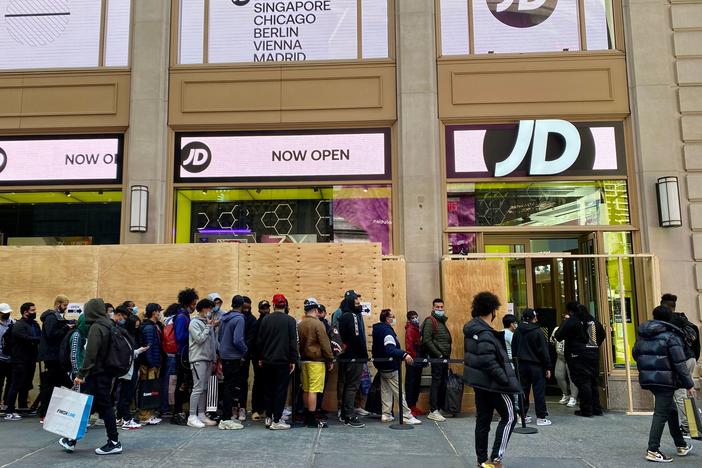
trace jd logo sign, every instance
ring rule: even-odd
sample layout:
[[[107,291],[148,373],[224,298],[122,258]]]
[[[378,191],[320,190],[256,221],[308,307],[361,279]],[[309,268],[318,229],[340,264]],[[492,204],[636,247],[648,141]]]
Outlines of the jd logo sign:
[[[208,168],[212,159],[211,151],[208,146],[201,142],[196,141],[187,144],[181,151],[181,163],[183,168],[187,171],[193,173],[198,173],[202,172]]]
[[[4,170],[7,164],[7,155],[5,151],[1,148],[0,149],[0,173]]]
[[[562,120],[521,120],[519,125],[515,143],[509,155],[504,159],[496,161],[492,159],[508,153],[500,150],[504,147],[504,142],[495,142],[490,136],[490,132],[486,133],[484,153],[487,167],[493,170],[494,177],[503,177],[511,174],[520,168],[524,168],[528,153],[530,157],[528,164],[528,175],[550,175],[559,174],[571,168],[576,162],[581,153],[582,141],[580,132],[572,123]],[[587,142],[588,154],[593,153],[588,149],[591,145]],[[583,161],[586,165],[592,163]]]
[[[511,27],[524,28],[531,27],[539,24],[548,19],[555,10],[558,0],[487,0],[488,6],[492,14],[501,22]]]

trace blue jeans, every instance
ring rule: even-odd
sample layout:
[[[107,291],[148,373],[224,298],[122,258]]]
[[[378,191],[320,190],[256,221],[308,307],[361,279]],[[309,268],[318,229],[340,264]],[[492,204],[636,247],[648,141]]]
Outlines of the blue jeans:
[[[161,381],[161,412],[169,411],[170,408],[168,394],[169,396],[169,386],[170,376],[175,375],[176,373],[176,360],[175,356],[167,356],[161,369],[161,373],[160,377]]]

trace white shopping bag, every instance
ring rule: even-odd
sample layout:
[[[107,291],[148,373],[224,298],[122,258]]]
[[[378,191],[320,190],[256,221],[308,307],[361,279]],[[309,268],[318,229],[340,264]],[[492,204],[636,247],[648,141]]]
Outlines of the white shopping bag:
[[[207,393],[206,410],[204,411],[212,412],[216,412],[218,407],[218,380],[217,375],[212,375],[209,381]]]
[[[92,405],[93,400],[93,396],[79,393],[75,391],[62,387],[54,387],[49,406],[44,420],[43,429],[47,431],[70,439],[79,440],[85,435]]]

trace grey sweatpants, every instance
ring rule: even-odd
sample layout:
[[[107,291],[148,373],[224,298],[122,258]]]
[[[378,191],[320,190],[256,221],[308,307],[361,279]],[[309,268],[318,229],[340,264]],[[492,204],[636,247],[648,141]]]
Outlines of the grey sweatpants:
[[[685,432],[689,432],[689,428],[687,416],[686,417],[684,406],[684,401],[687,396],[687,389],[677,389],[674,393],[674,401],[677,408],[679,421],[682,428]],[[686,361],[686,365],[692,377],[695,367],[696,363],[696,358],[691,358]]]
[[[192,373],[193,377],[193,388],[190,397],[190,401],[189,416],[196,416],[199,414],[205,414],[207,399],[208,384],[211,376],[212,368],[212,362],[208,361],[199,361],[195,362],[191,362]]]
[[[569,396],[577,400],[578,396],[578,388],[572,381],[569,368],[566,364],[566,361],[559,356],[555,366],[555,377],[564,396]],[[569,382],[570,384],[570,392],[569,389]]]

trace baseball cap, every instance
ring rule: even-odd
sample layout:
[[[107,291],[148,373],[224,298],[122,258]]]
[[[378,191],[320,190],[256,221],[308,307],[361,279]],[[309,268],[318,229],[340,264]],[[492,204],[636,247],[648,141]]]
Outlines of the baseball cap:
[[[237,294],[232,298],[232,302],[231,304],[233,308],[242,307],[244,304],[244,300],[243,296]]]
[[[320,312],[326,312],[326,308],[323,304],[319,304],[318,308]]]
[[[357,293],[355,290],[351,289],[351,290],[346,291],[344,295],[345,298],[351,296],[349,295],[354,295],[357,297],[361,297],[361,294]]]
[[[311,297],[304,301],[304,310],[307,311],[311,310],[315,308],[319,308],[319,306],[318,302],[315,298]]]
[[[146,313],[152,313],[156,311],[160,311],[163,309],[162,308],[159,304],[155,303],[148,303],[146,307]]]
[[[288,302],[286,298],[283,294],[277,294],[273,296],[273,298],[272,302],[275,307],[284,307],[288,305]]]
[[[258,304],[258,309],[263,309],[270,308],[270,304],[269,301],[265,300],[261,300]]]
[[[13,312],[9,304],[5,303],[0,303],[0,314],[7,314]]]

